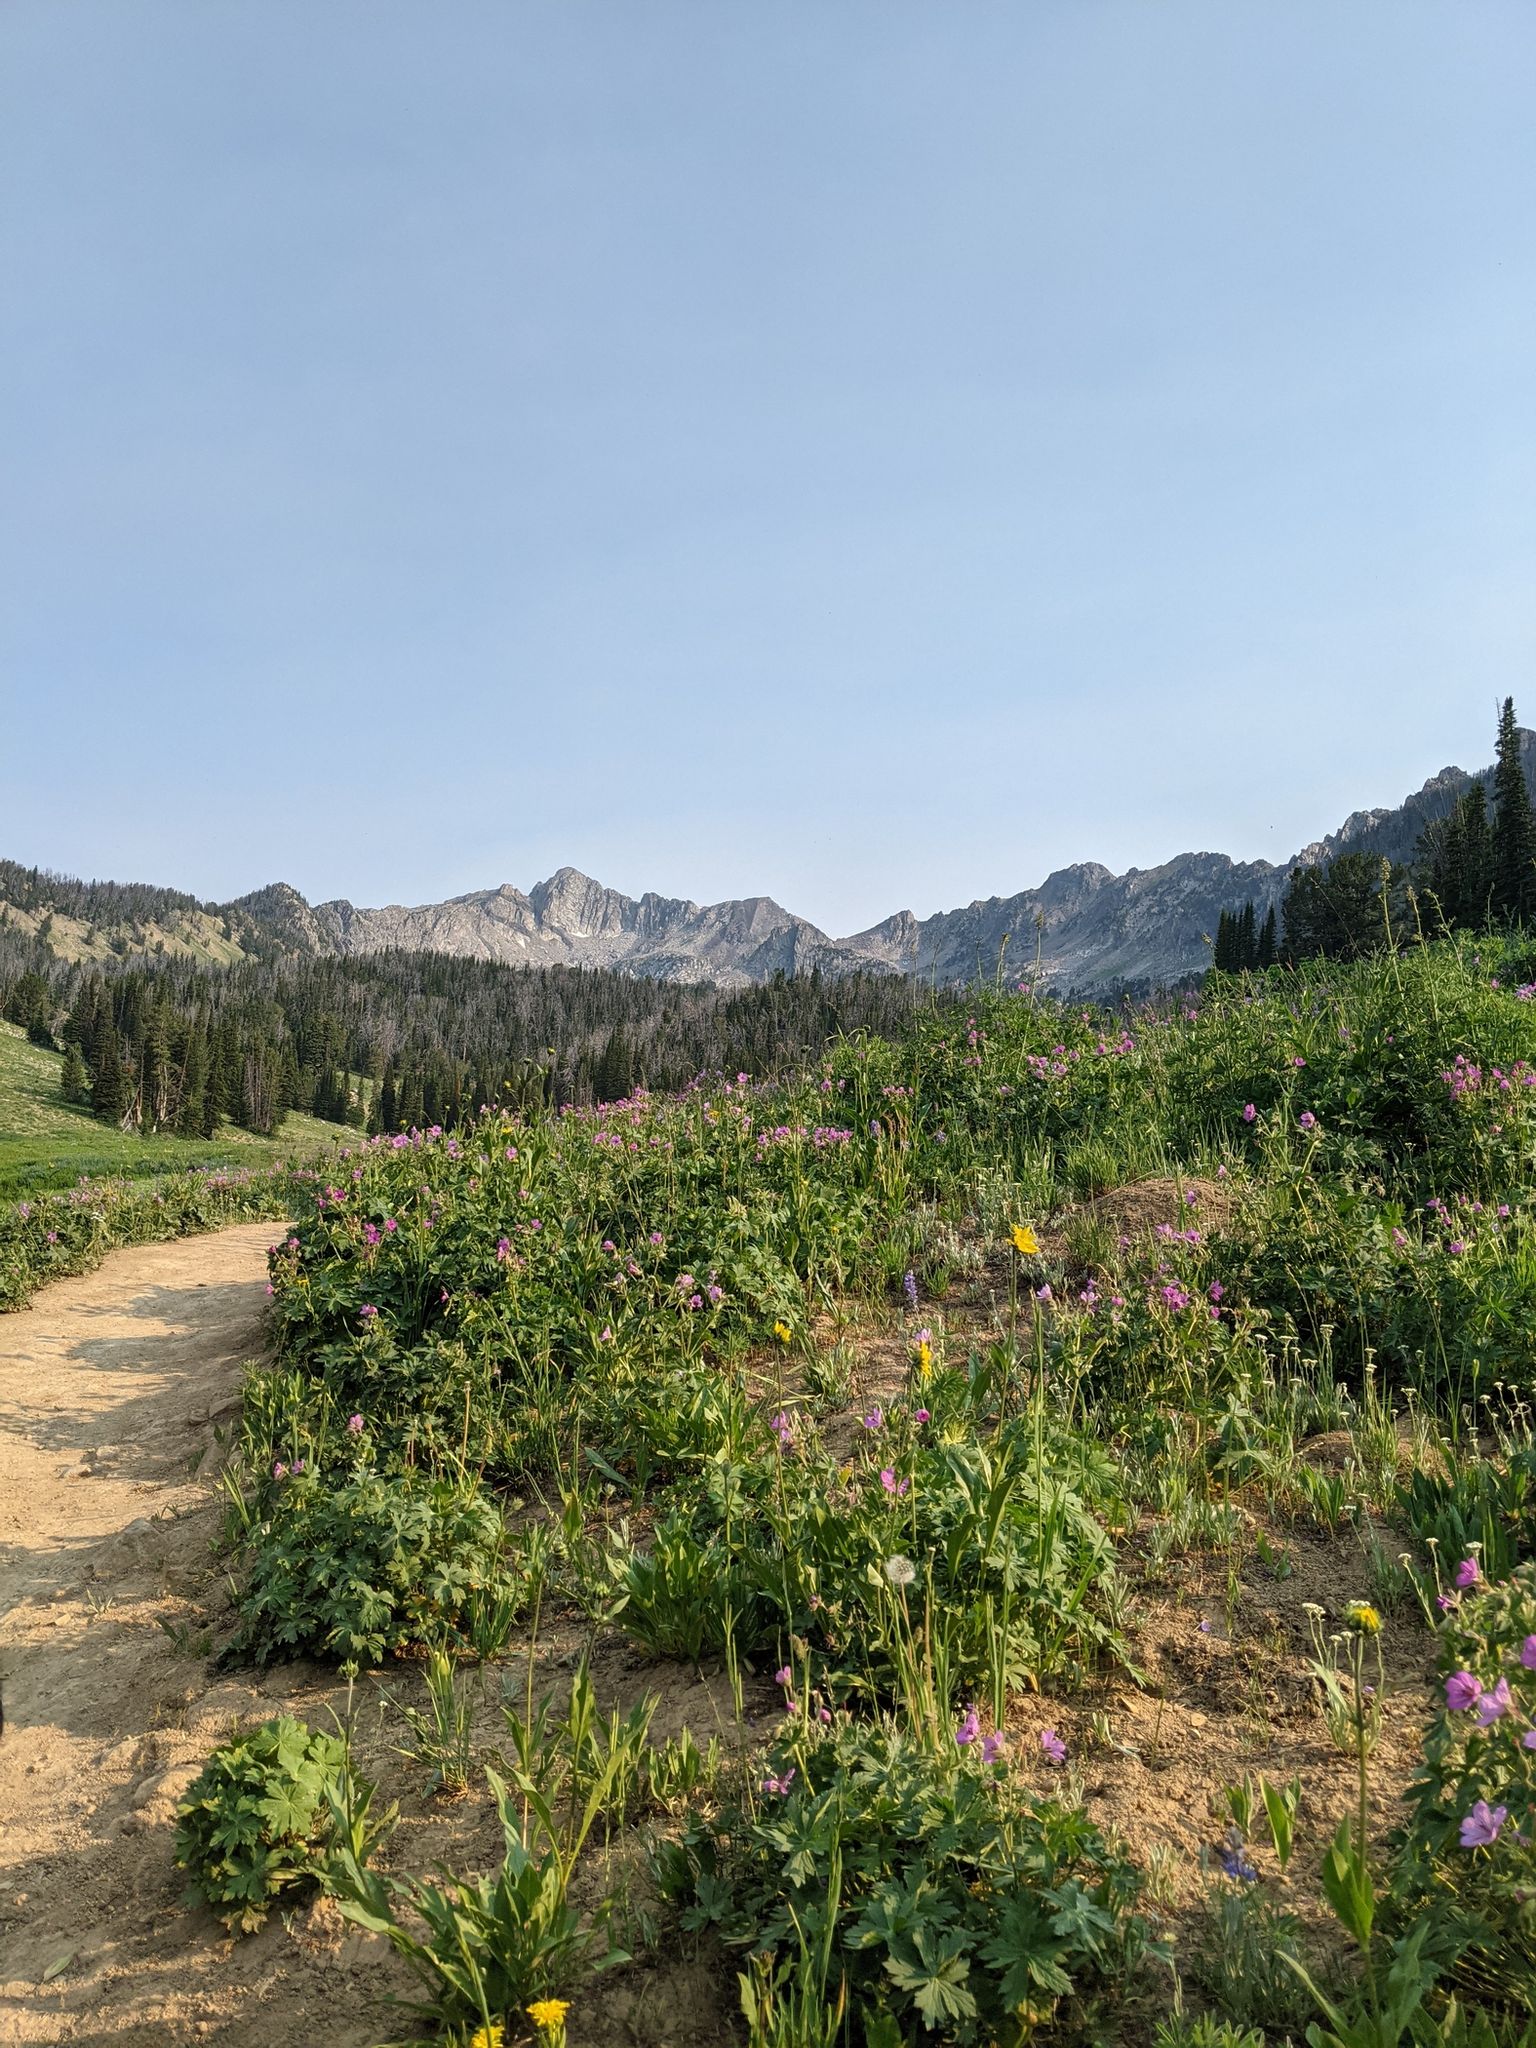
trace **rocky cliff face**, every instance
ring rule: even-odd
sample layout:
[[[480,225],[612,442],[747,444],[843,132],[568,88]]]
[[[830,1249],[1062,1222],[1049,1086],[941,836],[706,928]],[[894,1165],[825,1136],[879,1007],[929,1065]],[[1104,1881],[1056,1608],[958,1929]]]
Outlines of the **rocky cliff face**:
[[[1282,897],[1290,869],[1354,850],[1408,861],[1424,826],[1447,812],[1474,777],[1447,767],[1396,808],[1355,813],[1334,833],[1282,864],[1237,863],[1215,852],[1185,853],[1153,869],[1116,874],[1092,862],[1053,872],[1040,886],[921,919],[904,910],[851,937],[836,939],[764,896],[704,906],[651,893],[633,900],[566,866],[526,893],[510,884],[431,905],[360,908],[340,899],[311,907],[297,891],[279,882],[209,914],[227,919],[234,953],[361,954],[392,948],[437,951],[517,965],[561,964],[607,968],[658,978],[743,987],[778,973],[877,971],[951,983],[1000,974],[1013,981],[1035,970],[1057,990],[1088,992],[1135,984],[1168,984],[1204,971],[1220,911],[1253,899],[1260,916]],[[1523,735],[1527,776],[1536,781],[1536,733]]]

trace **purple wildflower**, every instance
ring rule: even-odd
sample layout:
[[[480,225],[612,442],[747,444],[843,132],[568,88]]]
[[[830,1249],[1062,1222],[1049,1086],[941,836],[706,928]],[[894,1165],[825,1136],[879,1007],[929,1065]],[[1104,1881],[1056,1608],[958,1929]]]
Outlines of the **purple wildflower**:
[[[1479,1564],[1476,1556],[1468,1556],[1459,1564],[1455,1576],[1455,1585],[1462,1590],[1466,1590],[1477,1584],[1481,1577]]]
[[[359,1412],[354,1412],[348,1419],[346,1426],[348,1432],[355,1435],[361,1433],[364,1427],[364,1416]]]
[[[1491,1845],[1496,1840],[1508,1813],[1507,1807],[1501,1805],[1491,1809],[1485,1800],[1478,1800],[1460,1824],[1460,1845],[1466,1848]]]
[[[980,1734],[979,1713],[974,1705],[968,1708],[955,1733],[955,1740],[958,1746],[965,1747],[975,1742]]]
[[[1465,1711],[1475,1706],[1482,1695],[1483,1689],[1481,1681],[1473,1674],[1465,1670],[1459,1670],[1444,1681],[1447,1707],[1452,1711]]]
[[[1492,1690],[1485,1690],[1477,1703],[1477,1719],[1479,1727],[1486,1728],[1509,1712],[1514,1705],[1507,1679],[1500,1677]]]
[[[1048,1760],[1055,1764],[1060,1765],[1065,1763],[1067,1756],[1066,1746],[1054,1727],[1048,1727],[1042,1731],[1039,1739],[1041,1748]]]

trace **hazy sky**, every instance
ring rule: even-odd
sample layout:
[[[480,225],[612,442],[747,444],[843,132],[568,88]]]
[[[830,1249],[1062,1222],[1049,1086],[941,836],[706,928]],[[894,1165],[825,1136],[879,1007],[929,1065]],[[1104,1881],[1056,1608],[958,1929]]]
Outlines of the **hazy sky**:
[[[576,865],[628,891],[772,895],[835,931],[1024,887],[1074,859],[1147,866],[1189,847],[1280,859],[1360,805],[1396,800],[1445,763],[1486,761],[1499,696],[1536,724],[1536,17],[1531,0],[1134,0],[870,0],[411,0],[7,0],[0,12],[0,854],[225,897],[281,876],[315,897],[420,901]]]

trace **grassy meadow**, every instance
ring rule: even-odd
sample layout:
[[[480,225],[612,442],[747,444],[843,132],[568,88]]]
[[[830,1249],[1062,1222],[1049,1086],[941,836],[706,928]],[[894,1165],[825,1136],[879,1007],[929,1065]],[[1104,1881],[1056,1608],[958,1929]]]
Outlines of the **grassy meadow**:
[[[333,1148],[346,1137],[338,1126],[291,1112],[276,1135],[266,1140],[229,1123],[211,1141],[115,1130],[93,1119],[88,1107],[66,1101],[60,1085],[63,1056],[34,1045],[17,1026],[0,1021],[0,1201],[72,1186],[83,1176],[141,1179],[203,1167],[250,1168]]]
[[[1107,1015],[998,988],[894,1041],[844,1038],[787,1084],[720,1075],[681,1094],[365,1140],[290,1190],[292,1221],[271,1258],[273,1358],[250,1371],[229,1494],[225,1660],[330,1665],[377,1702],[385,1739],[275,1720],[220,1747],[184,1804],[177,1850],[197,1894],[238,1931],[313,1891],[389,1943],[419,1999],[387,2036],[467,2045],[664,2043],[690,1984],[708,2037],[772,2048],[1097,2041],[1174,2048],[1532,2047],[1536,2009],[1536,954],[1495,938],[1298,972],[1213,978],[1198,999]],[[0,1228],[0,1275],[39,1257],[37,1211]]]

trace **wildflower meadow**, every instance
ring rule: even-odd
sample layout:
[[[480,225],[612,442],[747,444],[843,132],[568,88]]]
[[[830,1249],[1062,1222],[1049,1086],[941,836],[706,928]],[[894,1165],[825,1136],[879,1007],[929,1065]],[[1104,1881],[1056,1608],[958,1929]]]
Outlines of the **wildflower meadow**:
[[[763,2048],[1046,2041],[1516,2048],[1536,2041],[1536,1016],[1536,949],[1466,937],[1353,964],[1211,976],[1200,995],[1106,1014],[1001,984],[917,1013],[903,1034],[839,1038],[788,1081],[722,1075],[592,1108],[481,1109],[463,1123],[361,1139],[319,1177],[290,1179],[270,1259],[271,1358],[250,1368],[226,1492],[227,1664],[331,1667],[355,1703],[334,1732],[278,1721],[221,1746],[184,1802],[177,1848],[195,1895],[239,1929],[314,1891],[386,1943],[415,1988],[396,2035],[462,2044],[618,2040],[604,1991],[686,1951],[723,1987],[720,2034]],[[458,1869],[414,1859],[395,1808],[410,1798],[475,1803],[495,1853]],[[47,1232],[98,1229],[68,1197],[5,1222],[0,1273],[14,1300],[51,1261]],[[390,1717],[390,1771],[356,1739],[364,1696]]]

